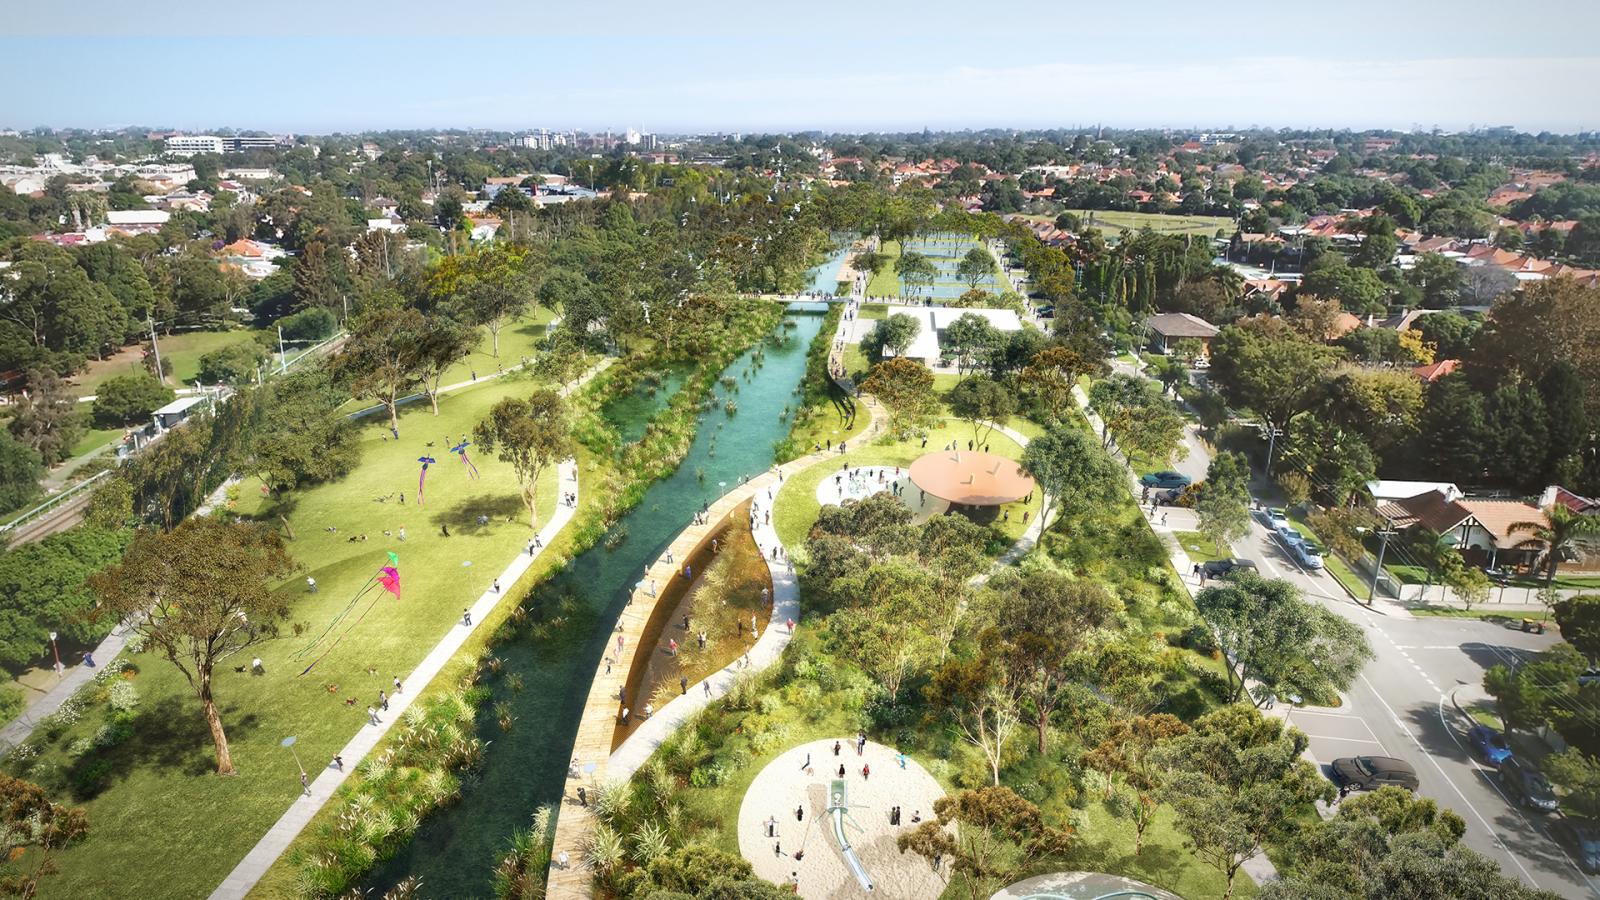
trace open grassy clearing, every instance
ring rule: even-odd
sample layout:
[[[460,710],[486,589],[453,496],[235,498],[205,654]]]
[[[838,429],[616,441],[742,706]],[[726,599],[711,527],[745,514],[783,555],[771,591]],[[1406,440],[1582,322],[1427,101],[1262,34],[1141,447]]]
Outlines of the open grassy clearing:
[[[964,442],[972,437],[971,427],[961,420],[946,418],[938,421],[930,431],[925,443],[920,437],[897,441],[885,435],[851,442],[849,451],[833,463],[818,464],[788,479],[781,490],[774,505],[775,528],[781,541],[792,552],[800,548],[821,509],[815,493],[823,479],[838,474],[842,467],[879,466],[907,467],[916,459],[929,452],[937,450],[952,440]],[[1040,499],[1036,492],[1032,502],[1006,504],[993,525],[1012,543],[1019,538],[1026,526],[1021,521],[1023,511],[1028,511],[1030,519],[1038,513]],[[1023,449],[1002,433],[995,432],[986,439],[992,453],[1019,460]]]
[[[1192,561],[1203,562],[1228,558],[1232,551],[1219,547],[1209,536],[1197,531],[1174,531],[1173,536]]]
[[[263,330],[232,330],[228,331],[203,331],[158,335],[158,344],[162,361],[171,365],[170,386],[192,385],[199,371],[201,356],[224,347],[257,340],[257,336],[268,334]],[[139,348],[135,347],[103,362],[91,361],[87,370],[71,379],[81,397],[91,395],[107,379],[122,375],[139,374],[147,371],[142,364]]]
[[[505,379],[447,396],[436,419],[423,404],[403,410],[399,443],[375,421],[362,427],[363,461],[345,480],[288,494],[281,502],[263,496],[256,481],[241,483],[233,513],[270,518],[285,515],[295,534],[289,550],[306,569],[278,589],[293,595],[293,622],[306,626],[306,636],[287,635],[258,649],[267,674],[257,678],[225,668],[218,673],[216,689],[239,775],[225,780],[212,775],[212,747],[196,700],[177,670],[152,654],[132,654],[141,709],[133,737],[111,749],[72,753],[74,741],[92,736],[107,718],[104,703],[87,708],[79,721],[48,742],[26,776],[84,802],[92,825],[89,840],[59,856],[63,873],[47,882],[45,896],[100,896],[108,873],[118,873],[119,892],[127,896],[205,896],[295,798],[299,788],[294,761],[277,743],[288,734],[297,735],[300,758],[314,773],[365,723],[365,708],[395,675],[406,676],[529,539],[527,516],[508,465],[479,455],[480,480],[473,480],[439,442],[469,430],[495,401],[533,388],[530,380]],[[376,590],[355,610],[372,609],[310,675],[296,677],[309,660],[292,656],[329,623],[384,560],[386,549],[399,553],[404,596],[398,601]],[[440,460],[429,470],[428,505],[416,506],[417,456],[426,453]],[[541,522],[553,511],[558,498],[554,471],[541,481]],[[308,594],[304,575],[316,577],[320,592]],[[95,785],[84,774],[108,763]]]

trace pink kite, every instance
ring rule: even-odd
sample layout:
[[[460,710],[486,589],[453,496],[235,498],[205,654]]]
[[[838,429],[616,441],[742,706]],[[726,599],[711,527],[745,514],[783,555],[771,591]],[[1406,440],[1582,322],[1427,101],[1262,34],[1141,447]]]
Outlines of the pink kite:
[[[378,579],[381,586],[399,599],[401,595],[400,588],[400,577],[397,569],[392,566],[384,566]]]

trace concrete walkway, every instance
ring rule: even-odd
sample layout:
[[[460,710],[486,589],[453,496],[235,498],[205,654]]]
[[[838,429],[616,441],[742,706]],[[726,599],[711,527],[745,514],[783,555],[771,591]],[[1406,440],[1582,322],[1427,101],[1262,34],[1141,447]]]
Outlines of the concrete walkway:
[[[365,756],[370,753],[446,664],[506,595],[492,586],[496,579],[507,591],[516,584],[575,515],[575,507],[562,503],[538,532],[538,544],[533,553],[519,552],[470,606],[470,619],[457,623],[403,680],[408,689],[390,696],[390,709],[381,715],[378,725],[365,725],[339,752],[345,763],[343,770],[327,765],[310,783],[309,792],[300,796],[209,896],[214,900],[245,897]],[[572,458],[558,464],[559,492],[578,494],[578,465]],[[607,358],[561,390],[562,397],[571,395],[611,363]]]
[[[838,451],[822,451],[779,465],[728,492],[711,504],[702,519],[682,530],[659,559],[644,572],[615,629],[621,649],[599,662],[574,742],[572,776],[582,778],[572,789],[628,780],[672,733],[715,699],[725,695],[741,672],[758,672],[778,661],[792,637],[788,620],[800,627],[798,580],[773,526],[764,522],[783,481],[809,467],[838,460]],[[676,697],[637,726],[620,745],[613,746],[619,712],[633,665],[644,660],[638,653],[657,601],[672,592],[667,588],[673,580],[687,578],[682,567],[746,501],[751,503],[752,533],[772,580],[773,609],[768,626],[745,655]],[[552,860],[566,852],[571,862],[564,868],[552,863],[547,882],[548,898],[589,898],[589,872],[583,862],[583,847],[592,823],[588,808],[564,795],[552,844]],[[876,402],[861,400],[870,422],[876,416]],[[642,703],[625,704],[642,710]]]

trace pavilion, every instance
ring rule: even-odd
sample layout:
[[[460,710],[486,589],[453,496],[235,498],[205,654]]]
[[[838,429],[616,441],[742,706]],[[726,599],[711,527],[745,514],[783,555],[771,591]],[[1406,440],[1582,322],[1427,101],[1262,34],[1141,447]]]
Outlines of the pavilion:
[[[1025,473],[1017,461],[999,455],[955,449],[929,453],[913,462],[909,471],[911,482],[927,494],[949,502],[954,507],[998,507],[1024,498],[1035,490],[1035,480]]]

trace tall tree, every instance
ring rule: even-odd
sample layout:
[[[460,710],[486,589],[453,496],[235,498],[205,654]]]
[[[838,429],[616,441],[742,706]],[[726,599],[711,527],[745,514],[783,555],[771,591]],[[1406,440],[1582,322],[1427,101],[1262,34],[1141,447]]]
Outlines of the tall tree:
[[[933,417],[936,407],[936,399],[933,392],[933,376],[921,363],[902,357],[895,357],[877,363],[861,386],[862,390],[876,397],[889,411],[891,432],[900,435],[906,435],[926,425]]]
[[[993,258],[986,250],[975,247],[965,254],[958,263],[956,273],[962,280],[966,281],[970,288],[975,290],[980,283],[993,276],[995,271],[995,264]]]
[[[985,616],[1001,641],[1002,664],[1014,668],[1027,702],[1023,712],[1036,728],[1038,753],[1045,754],[1051,718],[1076,681],[1067,665],[1071,656],[1083,649],[1096,630],[1112,625],[1121,611],[1121,603],[1096,582],[1074,579],[1060,572],[1041,571],[1024,578],[1009,569],[988,582],[984,605]]]
[[[956,732],[967,742],[981,751],[988,762],[994,786],[1000,786],[1000,770],[1006,751],[1021,722],[1020,703],[1023,684],[1021,671],[1005,665],[995,636],[990,634],[977,658],[970,659],[949,659],[933,673],[923,692],[932,705],[944,710]]]
[[[1305,736],[1279,719],[1265,717],[1250,707],[1231,705],[1201,717],[1190,732],[1170,739],[1157,750],[1157,760],[1169,771],[1164,796],[1175,808],[1178,828],[1188,837],[1196,855],[1220,871],[1226,879],[1225,900],[1232,897],[1238,871],[1269,844],[1289,837],[1296,827],[1295,814],[1317,800],[1330,801],[1334,793],[1332,784],[1300,756],[1307,744]]]
[[[1360,627],[1314,603],[1303,600],[1291,583],[1244,574],[1203,590],[1194,597],[1197,609],[1215,635],[1230,664],[1225,666],[1234,701],[1243,697],[1250,681],[1262,689],[1252,699],[1258,707],[1274,696],[1330,697],[1347,688],[1373,653]]]
[[[214,742],[218,775],[232,775],[235,771],[223,723],[213,693],[213,675],[216,664],[276,635],[290,613],[286,593],[269,589],[269,583],[289,574],[294,566],[277,533],[259,524],[199,517],[188,519],[171,531],[142,530],[120,562],[91,578],[91,587],[103,600],[102,614],[130,623],[147,644],[180,670],[196,693]]]
[[[39,483],[45,472],[38,452],[14,438],[9,432],[0,433],[0,510],[21,510],[37,497],[41,489]]]
[[[336,379],[346,385],[354,396],[370,399],[381,404],[388,415],[390,431],[398,439],[398,401],[421,383],[422,364],[419,348],[426,326],[423,315],[415,309],[386,307],[366,313],[359,317],[339,354],[334,358],[331,371]]]
[[[1072,829],[1049,826],[1038,808],[1008,788],[999,786],[965,791],[938,799],[933,806],[937,819],[925,822],[896,838],[899,849],[916,853],[934,864],[947,859],[953,871],[962,875],[972,900],[987,896],[1029,868],[1037,860],[1057,855],[1068,849],[1072,842]]]
[[[1048,424],[1061,419],[1071,407],[1073,390],[1080,376],[1093,373],[1099,368],[1094,362],[1065,346],[1055,345],[1036,352],[1029,360],[1018,376],[1019,387]]]
[[[1253,410],[1273,437],[1285,430],[1294,416],[1308,409],[1317,398],[1334,358],[1334,349],[1296,335],[1285,326],[1268,324],[1273,320],[1247,320],[1245,324],[1225,327],[1213,342],[1210,376],[1228,404]]]
[[[456,301],[457,307],[467,321],[487,328],[491,336],[492,355],[498,358],[498,335],[507,324],[521,319],[536,296],[537,286],[532,270],[534,263],[530,251],[524,247],[495,243],[469,252]]]
[[[8,426],[12,435],[37,452],[44,463],[50,465],[66,460],[83,429],[77,406],[77,391],[68,383],[47,369],[36,368],[29,371],[22,397]]]
[[[508,398],[497,403],[474,429],[474,437],[486,452],[495,452],[500,460],[511,464],[521,486],[522,496],[530,516],[530,527],[537,531],[538,522],[537,503],[539,478],[549,466],[557,464],[572,454],[572,448],[565,402],[556,391],[541,388],[525,399]]]
[[[964,313],[946,328],[942,337],[942,344],[956,355],[958,371],[963,377],[973,370],[995,348],[1003,342],[1005,336],[984,317],[971,313]]]
[[[1058,505],[1063,513],[1072,514],[1111,500],[1120,488],[1122,472],[1094,439],[1079,429],[1065,425],[1057,425],[1044,434],[1031,440],[1025,449],[1021,463],[1023,469],[1035,480],[1042,495],[1039,519],[1047,528]]]
[[[986,376],[978,375],[957,384],[946,396],[946,402],[952,413],[972,426],[975,443],[984,445],[995,428],[1005,426],[1016,411],[1017,404],[1015,395],[1012,390]]]
[[[1127,792],[1129,802],[1122,804],[1122,815],[1130,820],[1136,831],[1135,856],[1141,853],[1144,836],[1160,808],[1161,792],[1167,781],[1166,770],[1156,762],[1157,750],[1163,742],[1188,733],[1189,727],[1174,716],[1163,712],[1113,720],[1101,742],[1083,756],[1083,765],[1104,774],[1114,789],[1121,788]]]
[[[415,346],[418,378],[430,402],[434,416],[438,415],[438,398],[443,376],[452,366],[468,357],[476,343],[477,335],[473,329],[449,316],[441,315],[426,316]]]

